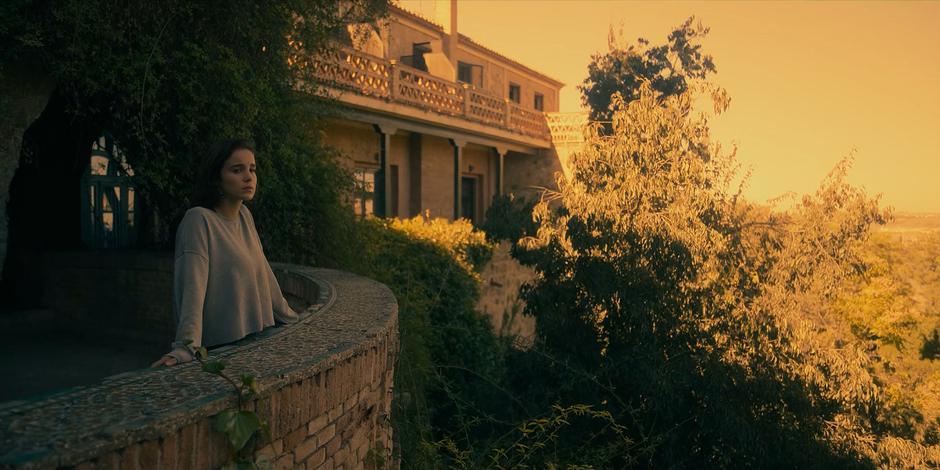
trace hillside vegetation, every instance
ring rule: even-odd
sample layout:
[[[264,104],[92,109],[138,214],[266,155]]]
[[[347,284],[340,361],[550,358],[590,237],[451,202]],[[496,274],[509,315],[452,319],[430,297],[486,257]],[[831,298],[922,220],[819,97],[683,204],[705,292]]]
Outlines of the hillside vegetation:
[[[891,405],[891,419],[895,427],[907,437],[931,445],[940,444],[940,299],[940,232],[937,228],[938,217],[904,217],[874,234],[864,251],[868,267],[863,274],[846,282],[843,293],[833,302],[832,312],[838,321],[828,324],[833,332],[833,340],[841,345],[852,345],[863,348],[872,357],[871,372],[882,385]]]

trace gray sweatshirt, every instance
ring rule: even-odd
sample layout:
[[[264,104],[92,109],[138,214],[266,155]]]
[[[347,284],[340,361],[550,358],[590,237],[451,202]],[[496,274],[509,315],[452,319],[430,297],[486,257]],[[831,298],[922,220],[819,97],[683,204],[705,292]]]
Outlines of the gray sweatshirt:
[[[237,220],[231,220],[216,212],[202,207],[193,207],[185,213],[176,234],[173,301],[177,330],[172,352],[167,353],[181,363],[193,360],[192,349],[198,346],[209,347],[234,341],[273,325],[276,320],[281,323],[297,322],[298,316],[287,303],[264,253],[250,211],[242,204]],[[191,340],[190,347],[185,346]]]

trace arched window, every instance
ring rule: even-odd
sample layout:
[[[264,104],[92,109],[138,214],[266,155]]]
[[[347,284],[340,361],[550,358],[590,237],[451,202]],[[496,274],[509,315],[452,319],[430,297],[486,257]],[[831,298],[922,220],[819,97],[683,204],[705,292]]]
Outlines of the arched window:
[[[127,163],[122,152],[116,147],[113,139],[109,133],[105,133],[92,144],[88,166],[83,174],[81,188],[82,196],[82,237],[87,246],[95,248],[123,248],[133,246],[136,239],[136,215],[135,192],[130,180],[134,174],[133,170]]]

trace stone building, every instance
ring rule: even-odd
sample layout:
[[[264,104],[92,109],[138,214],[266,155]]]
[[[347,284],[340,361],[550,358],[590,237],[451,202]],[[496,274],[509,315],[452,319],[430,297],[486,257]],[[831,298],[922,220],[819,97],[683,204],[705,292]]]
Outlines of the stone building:
[[[354,205],[356,213],[406,217],[422,214],[450,219],[465,218],[480,223],[493,197],[509,192],[532,194],[536,188],[553,186],[555,172],[563,169],[548,124],[559,120],[559,93],[563,83],[479,43],[458,32],[457,1],[434,1],[430,13],[426,16],[392,5],[388,19],[378,26],[350,25],[348,42],[337,46],[313,63],[317,74],[328,86],[327,91],[347,107],[341,118],[332,119],[326,127],[326,142],[341,150],[358,180],[359,190]]]

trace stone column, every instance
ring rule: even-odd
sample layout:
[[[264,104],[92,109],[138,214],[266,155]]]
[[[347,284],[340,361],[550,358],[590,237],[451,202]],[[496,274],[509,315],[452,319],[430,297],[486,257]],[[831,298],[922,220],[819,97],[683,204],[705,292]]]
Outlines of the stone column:
[[[504,193],[504,170],[505,156],[508,151],[507,147],[494,147],[496,155],[496,161],[497,165],[495,177],[496,177],[496,183],[495,188],[497,196],[502,196]]]

